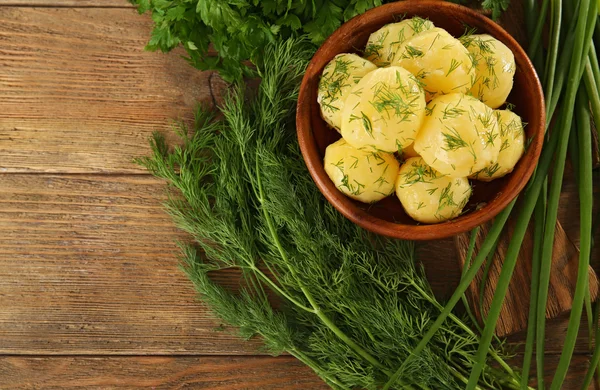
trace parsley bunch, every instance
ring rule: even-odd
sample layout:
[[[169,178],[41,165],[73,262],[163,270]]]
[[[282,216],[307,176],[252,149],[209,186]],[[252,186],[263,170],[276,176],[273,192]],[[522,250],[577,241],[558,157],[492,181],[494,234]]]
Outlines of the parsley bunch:
[[[202,70],[217,70],[226,81],[241,80],[244,76],[255,77],[257,73],[247,62],[256,63],[267,43],[278,41],[291,37],[307,35],[314,45],[319,45],[344,22],[357,15],[392,0],[183,0],[129,0],[138,7],[140,13],[151,12],[154,25],[151,38],[146,48],[153,51],[158,50],[166,52],[180,45],[186,49],[189,62],[195,67]],[[484,9],[492,9],[495,19],[508,5],[509,0],[484,0],[483,5]]]
[[[240,80],[245,76],[256,76],[255,71],[244,62],[249,60],[253,62],[262,55],[262,51],[267,43],[281,40],[294,36],[307,35],[313,44],[317,45],[322,42],[345,21],[376,6],[381,5],[384,1],[378,0],[179,0],[129,0],[138,6],[139,13],[151,12],[155,25],[147,49],[166,52],[181,44],[187,51],[190,63],[195,67],[202,70],[218,70],[223,78],[228,81]],[[217,52],[217,56],[208,54],[211,49]]]

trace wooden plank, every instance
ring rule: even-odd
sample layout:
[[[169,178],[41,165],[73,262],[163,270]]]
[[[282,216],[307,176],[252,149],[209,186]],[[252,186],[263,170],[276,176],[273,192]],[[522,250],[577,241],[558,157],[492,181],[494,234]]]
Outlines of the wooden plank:
[[[237,338],[232,330],[215,331],[220,324],[203,305],[197,302],[191,284],[177,267],[175,240],[187,238],[177,231],[159,205],[164,199],[164,184],[147,176],[120,177],[108,176],[49,176],[4,174],[0,179],[0,279],[0,354],[190,354],[255,354],[260,341],[245,342]],[[236,279],[224,273],[220,279],[234,285]]]
[[[0,357],[0,389],[71,389],[114,388],[127,389],[142,388],[165,389],[186,388],[220,390],[249,389],[312,389],[316,390],[329,388],[311,370],[293,357],[235,357],[229,356],[217,357],[137,357]]]
[[[190,120],[196,103],[212,104],[211,87],[222,88],[224,83],[212,73],[195,70],[181,57],[183,50],[168,54],[144,52],[143,48],[150,36],[151,20],[132,9],[115,9],[21,8],[5,7],[0,10],[0,153],[0,172],[139,173],[143,171],[132,162],[132,157],[148,154],[147,138],[156,130],[168,130],[174,118]]]
[[[226,328],[224,332],[214,331],[220,324],[205,306],[198,302],[189,282],[177,267],[175,240],[188,238],[174,227],[159,203],[165,200],[163,183],[148,176],[53,175],[2,174],[0,180],[0,288],[0,354],[79,354],[83,355],[142,354],[253,354],[259,351],[260,340],[248,342],[238,339],[232,329]],[[419,251],[434,291],[443,300],[457,285],[459,276],[452,240],[424,244]],[[560,351],[567,317],[548,324],[548,352]],[[231,287],[238,282],[231,274],[221,274],[219,281]],[[587,351],[585,332],[576,350],[583,352]],[[522,334],[513,340],[518,342],[523,340]]]
[[[101,8],[132,8],[133,6],[126,0],[0,0],[0,6],[31,7],[52,7],[56,8],[59,7],[82,8],[88,7]]]
[[[169,388],[222,389],[313,389],[329,389],[310,369],[292,357],[177,357],[143,357],[139,356],[123,357],[29,357],[11,356],[0,358],[0,388],[5,389],[43,389],[138,388],[150,388],[165,389]],[[575,355],[563,386],[563,390],[579,390],[589,364],[589,355]],[[545,382],[550,383],[559,357],[555,355],[546,356],[546,363]],[[531,384],[535,385],[536,379],[534,370],[531,376]],[[521,360],[517,358],[513,361],[520,366]],[[593,386],[589,389],[599,389]]]

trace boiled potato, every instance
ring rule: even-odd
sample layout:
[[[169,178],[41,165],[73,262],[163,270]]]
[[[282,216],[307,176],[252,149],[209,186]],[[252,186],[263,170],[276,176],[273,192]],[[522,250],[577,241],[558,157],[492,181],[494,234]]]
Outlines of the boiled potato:
[[[498,40],[487,34],[479,35],[467,35],[460,40],[470,53],[476,69],[475,80],[470,90],[471,94],[478,98],[492,108],[496,108],[504,104],[513,86],[513,81],[516,67],[515,64],[514,56],[510,49]]]
[[[347,196],[365,203],[371,203],[376,202],[388,196],[394,192],[394,184],[400,165],[392,154],[375,152],[357,148],[350,146],[345,140],[341,139],[327,147],[324,160],[325,171],[339,190]]]
[[[380,67],[387,66],[393,63],[396,53],[400,52],[404,43],[413,36],[434,27],[433,23],[428,20],[418,17],[414,17],[397,23],[388,24],[370,35],[365,50],[365,57],[372,62]]]
[[[362,58],[355,54],[338,54],[334,59],[327,64],[325,68],[319,83],[318,94],[318,102],[320,106],[322,116],[327,123],[339,131],[341,127],[341,114],[343,110],[345,101],[352,87],[359,82],[362,77],[377,68],[374,64]]]
[[[497,160],[472,176],[475,180],[490,181],[504,176],[512,171],[514,167],[525,151],[525,134],[521,118],[516,114],[508,110],[494,110],[500,130],[501,145],[499,155]]]
[[[433,28],[415,36],[405,42],[401,52],[396,56],[395,65],[401,66],[415,75],[421,82],[426,93],[427,102],[439,94],[462,93],[467,93],[471,88],[475,73],[472,61],[468,51],[459,41],[444,30],[439,28]]]
[[[471,188],[466,177],[453,178],[438,172],[426,164],[422,157],[409,158],[401,167],[396,182],[396,194],[404,209],[411,218],[424,223],[435,223],[445,221],[458,216],[465,206],[471,194]]]
[[[400,151],[412,143],[424,119],[426,103],[423,91],[414,76],[405,69],[395,66],[380,68],[363,77],[360,82],[353,87],[346,102],[342,116],[341,132],[344,139],[351,145],[357,148],[367,148],[378,151],[391,152]]]
[[[441,173],[453,177],[466,177],[490,165],[497,160],[502,143],[496,117],[493,110],[472,96],[461,94],[450,94],[437,97],[430,102],[427,107],[427,115],[414,143],[414,150],[421,155],[426,163]]]

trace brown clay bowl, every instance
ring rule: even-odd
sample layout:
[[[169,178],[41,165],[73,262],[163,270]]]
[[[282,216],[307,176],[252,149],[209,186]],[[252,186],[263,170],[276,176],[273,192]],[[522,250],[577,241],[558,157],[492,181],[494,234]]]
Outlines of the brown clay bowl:
[[[345,23],[326,40],[311,60],[301,85],[296,116],[298,141],[306,164],[319,189],[333,206],[354,223],[375,233],[400,239],[421,240],[441,239],[468,231],[492,219],[515,198],[527,183],[537,163],[542,148],[545,123],[545,112],[542,88],[536,73],[524,50],[504,29],[486,17],[468,8],[451,3],[433,0],[409,1],[396,2],[375,8]],[[317,97],[319,78],[326,64],[338,54],[350,52],[361,54],[367,42],[369,35],[386,24],[415,16],[426,18],[456,37],[463,34],[466,26],[477,29],[477,33],[486,33],[498,39],[511,49],[515,56],[516,70],[513,89],[507,101],[515,105],[514,111],[527,123],[525,130],[530,143],[525,153],[511,174],[488,183],[475,181],[473,194],[462,215],[450,221],[433,225],[420,224],[409,217],[404,211],[398,199],[393,195],[377,203],[370,205],[355,201],[342,194],[331,181],[324,170],[323,158],[326,147],[340,138],[339,133],[326,125],[321,117]]]

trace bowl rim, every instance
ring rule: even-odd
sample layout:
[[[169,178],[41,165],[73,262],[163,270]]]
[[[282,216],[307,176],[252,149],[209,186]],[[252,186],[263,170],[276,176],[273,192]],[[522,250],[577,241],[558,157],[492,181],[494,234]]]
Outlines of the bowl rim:
[[[319,190],[335,208],[354,223],[372,232],[394,238],[416,240],[426,240],[447,238],[470,230],[492,219],[514,200],[523,189],[531,177],[539,159],[543,143],[545,124],[545,105],[542,87],[534,67],[526,53],[514,38],[499,25],[477,11],[460,5],[438,0],[422,0],[416,1],[409,0],[391,3],[374,8],[346,22],[330,35],[315,53],[308,66],[300,87],[296,114],[297,136],[301,152],[308,169]],[[401,15],[410,11],[418,14],[419,9],[433,7],[444,13],[453,13],[459,16],[477,19],[485,28],[481,32],[494,36],[510,48],[519,66],[527,78],[533,78],[534,89],[532,93],[540,109],[530,115],[538,119],[538,125],[525,153],[532,153],[531,164],[527,165],[516,182],[512,180],[506,183],[507,189],[483,207],[451,220],[436,224],[425,224],[411,225],[387,221],[376,217],[354,204],[352,200],[338,190],[325,172],[322,160],[313,134],[311,120],[311,102],[308,85],[312,82],[310,75],[315,72],[315,59],[331,45],[345,37],[347,32],[363,27],[363,23],[373,16],[381,14]],[[510,175],[518,173],[514,170]]]

